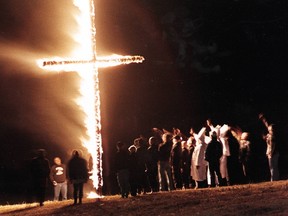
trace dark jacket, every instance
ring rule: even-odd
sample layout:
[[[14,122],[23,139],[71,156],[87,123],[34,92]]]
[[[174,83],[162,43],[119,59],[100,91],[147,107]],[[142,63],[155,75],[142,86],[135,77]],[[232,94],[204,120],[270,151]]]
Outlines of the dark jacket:
[[[159,161],[169,161],[171,159],[171,155],[172,145],[173,145],[172,141],[169,141],[165,143],[161,143],[159,146],[159,150],[158,148],[159,153],[158,157]]]
[[[44,187],[46,184],[46,182],[49,176],[50,170],[50,165],[48,159],[47,159],[44,157],[39,156],[32,159],[31,164],[31,173],[34,183],[43,185]]]
[[[205,160],[211,163],[219,163],[219,159],[220,159],[223,153],[222,146],[222,144],[218,141],[214,139],[212,139],[212,140],[208,145],[206,149],[205,156]]]
[[[181,163],[182,150],[181,143],[182,142],[178,142],[173,146],[172,151],[172,165],[175,167],[180,167]]]
[[[88,173],[88,169],[87,162],[85,159],[78,156],[74,156],[68,163],[68,175],[71,182],[74,183],[87,182],[89,176]]]
[[[122,149],[118,151],[115,156],[115,160],[114,165],[116,173],[117,172],[121,170],[129,169],[130,165],[129,164],[129,154],[128,150],[124,150]]]
[[[157,167],[158,159],[158,149],[156,145],[151,145],[153,146],[149,146],[149,148],[147,150],[148,156],[147,163],[147,167],[149,172],[152,171],[156,170],[157,172],[158,166]]]

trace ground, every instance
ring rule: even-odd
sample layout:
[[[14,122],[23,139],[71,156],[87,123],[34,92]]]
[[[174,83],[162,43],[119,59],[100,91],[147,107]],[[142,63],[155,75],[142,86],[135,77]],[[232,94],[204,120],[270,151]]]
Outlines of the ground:
[[[42,208],[37,204],[26,204],[8,205],[0,206],[0,215],[10,215],[40,216],[49,215],[115,215],[119,216],[136,215],[146,216],[155,215],[159,216],[166,215],[177,215],[181,216],[188,215],[239,215],[243,216],[247,215],[282,215],[280,216],[288,215],[288,180],[284,180],[276,182],[267,182],[255,184],[239,185],[216,188],[179,190],[171,192],[165,192],[142,195],[135,197],[131,197],[123,199],[118,196],[106,196],[100,199],[85,199],[82,205],[73,206],[73,200],[57,202],[47,201]]]

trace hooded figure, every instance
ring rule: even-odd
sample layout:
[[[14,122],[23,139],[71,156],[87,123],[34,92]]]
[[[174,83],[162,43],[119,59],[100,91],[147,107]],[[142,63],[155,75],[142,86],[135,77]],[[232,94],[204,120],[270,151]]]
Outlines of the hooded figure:
[[[196,185],[195,189],[200,188],[205,186],[205,181],[207,178],[206,176],[207,162],[205,159],[205,152],[207,145],[205,141],[205,133],[206,129],[204,126],[200,131],[199,133],[194,135],[196,140],[196,145],[192,155],[191,166],[191,175],[192,177],[195,181]]]

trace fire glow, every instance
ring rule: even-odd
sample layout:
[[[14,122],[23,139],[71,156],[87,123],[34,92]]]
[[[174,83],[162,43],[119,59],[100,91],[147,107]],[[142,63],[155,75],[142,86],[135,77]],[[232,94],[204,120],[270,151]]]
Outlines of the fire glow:
[[[80,138],[83,145],[87,149],[93,160],[93,166],[90,178],[93,182],[93,186],[96,190],[96,194],[92,192],[87,196],[91,198],[101,196],[101,189],[103,185],[102,170],[102,157],[103,151],[102,147],[101,126],[100,97],[98,73],[98,67],[107,67],[132,63],[141,63],[145,59],[141,56],[129,56],[113,55],[105,57],[97,57],[96,52],[96,32],[95,19],[94,0],[74,0],[74,5],[79,8],[80,14],[76,17],[79,29],[78,33],[74,38],[77,43],[80,44],[79,49],[74,49],[71,58],[51,58],[38,60],[37,63],[43,69],[51,71],[76,71],[81,78],[80,88],[81,98],[76,99],[76,102],[81,108],[85,112],[86,116],[84,123],[87,130],[88,139]]]

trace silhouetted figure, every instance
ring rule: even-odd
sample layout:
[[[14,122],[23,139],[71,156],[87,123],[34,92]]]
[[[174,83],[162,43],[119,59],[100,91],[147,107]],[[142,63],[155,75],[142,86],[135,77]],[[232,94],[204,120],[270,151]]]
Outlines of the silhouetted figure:
[[[74,150],[72,154],[72,158],[69,161],[67,165],[68,171],[68,176],[70,181],[73,185],[73,191],[74,205],[78,204],[76,203],[82,204],[83,192],[84,183],[86,183],[87,182],[89,177],[88,172],[88,164],[86,160],[80,156],[80,155],[79,151],[75,150]]]
[[[144,193],[151,192],[151,190],[148,179],[147,170],[147,164],[148,156],[147,145],[145,141],[141,136],[140,138],[136,138],[134,141],[134,145],[137,147],[137,151],[136,153],[138,161],[138,194]]]
[[[127,148],[126,148],[124,143],[119,141],[116,146],[117,148],[117,152],[115,156],[115,165],[114,165],[116,173],[118,184],[120,189],[121,197],[124,198],[128,198],[129,193],[130,189],[129,178],[129,166],[130,168],[129,161],[129,153]]]
[[[150,137],[148,142],[149,144],[149,146],[147,150],[148,155],[147,164],[147,173],[152,192],[158,192],[159,190],[158,170],[158,165],[157,167],[158,159],[158,147],[156,138],[152,136],[153,137]]]
[[[184,188],[187,189],[190,187],[190,170],[191,160],[187,144],[187,141],[182,141],[181,144],[182,148],[181,159],[181,175],[183,183]]]
[[[239,160],[239,151],[240,147],[238,139],[232,134],[231,129],[230,129],[226,132],[225,136],[228,144],[229,145],[230,155],[231,156],[227,157],[227,165],[229,176],[229,184],[232,185],[239,184],[243,183],[243,180],[244,176],[240,161]]]
[[[138,177],[138,170],[139,172],[138,165],[137,151],[137,147],[134,145],[132,145],[128,148],[129,152],[129,178],[130,188],[131,196],[137,196],[138,182],[139,182]]]
[[[225,133],[229,128],[230,127],[226,124],[221,125],[223,126],[217,125],[215,128],[213,125],[210,119],[209,118],[206,122],[211,131],[216,131],[217,136],[219,141],[221,142],[223,151],[222,156],[220,159],[220,170],[221,176],[223,183],[221,184],[225,185],[229,185],[230,183],[230,181],[228,169],[228,159],[230,155],[230,153],[229,144],[226,135],[225,137]]]
[[[36,195],[37,202],[39,202],[40,206],[44,205],[46,189],[50,171],[50,165],[48,160],[46,157],[46,151],[43,149],[39,149],[37,152],[37,156],[31,160],[31,168],[32,182],[34,190],[34,194]]]
[[[253,165],[252,160],[252,154],[251,143],[249,139],[249,135],[247,132],[243,132],[241,136],[240,144],[239,159],[241,163],[243,171],[243,174],[245,178],[244,181],[244,183],[251,183],[252,181],[252,169]]]
[[[205,152],[205,160],[209,162],[208,165],[211,177],[211,187],[215,187],[216,186],[216,182],[215,179],[216,179],[215,175],[217,175],[219,186],[223,186],[220,170],[220,159],[222,156],[223,151],[222,149],[222,145],[217,139],[217,134],[214,130],[211,135],[211,139],[213,139],[209,142]]]
[[[175,184],[176,189],[182,189],[183,185],[182,177],[181,172],[181,161],[182,151],[181,140],[179,135],[175,135],[173,139],[173,144],[171,156],[172,164],[173,176]]]
[[[159,155],[158,168],[159,178],[159,182],[160,190],[162,191],[175,190],[173,178],[172,174],[171,159],[171,152],[173,143],[172,142],[172,135],[169,133],[164,133],[162,137],[163,142],[159,145],[158,151]]]
[[[54,201],[59,201],[60,193],[62,197],[62,200],[67,200],[67,178],[66,165],[62,163],[61,159],[59,157],[55,157],[54,160],[54,164],[51,168],[50,175],[50,179],[54,187]]]

